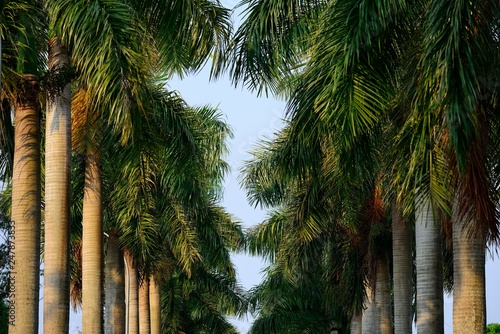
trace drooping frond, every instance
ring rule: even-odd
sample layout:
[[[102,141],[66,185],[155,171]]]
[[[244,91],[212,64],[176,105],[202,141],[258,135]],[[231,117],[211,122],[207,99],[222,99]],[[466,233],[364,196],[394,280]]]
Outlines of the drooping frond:
[[[181,75],[200,69],[211,57],[215,64],[227,51],[227,45],[231,37],[232,27],[230,17],[230,10],[222,6],[219,0],[174,0],[170,1],[142,0],[140,1],[129,1],[130,5],[135,8],[139,15],[147,23],[146,30],[154,37],[158,50],[161,67],[156,69],[165,73],[169,76],[175,73]]]
[[[236,33],[228,61],[230,65],[230,74],[235,84],[241,82],[251,88],[267,94],[269,91],[277,93],[283,79],[301,68],[306,60],[310,34],[314,30],[314,26],[325,1],[305,1],[243,0],[238,6],[247,6],[244,12],[245,17],[242,24]]]

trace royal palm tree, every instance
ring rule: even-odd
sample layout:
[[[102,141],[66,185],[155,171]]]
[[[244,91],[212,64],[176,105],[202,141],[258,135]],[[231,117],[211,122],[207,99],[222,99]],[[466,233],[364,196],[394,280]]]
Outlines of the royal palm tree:
[[[15,42],[10,47],[16,45],[17,55],[13,55],[17,61],[17,68],[6,69],[12,73],[17,72],[16,76],[9,79],[15,84],[11,86],[12,97],[11,104],[14,108],[14,122],[15,126],[14,147],[14,156],[12,168],[12,227],[15,231],[14,249],[11,249],[11,290],[15,289],[15,293],[10,295],[9,303],[15,308],[15,316],[9,323],[9,333],[36,333],[38,329],[39,280],[40,238],[40,187],[40,107],[39,100],[40,82],[39,75],[40,71],[36,46],[38,34],[43,26],[34,15],[35,2],[27,1],[14,6],[10,3],[6,3],[6,9],[19,24],[8,27],[3,26],[2,30],[18,29],[14,33]],[[9,89],[6,84],[1,86],[3,90]],[[12,12],[15,7],[20,11]]]

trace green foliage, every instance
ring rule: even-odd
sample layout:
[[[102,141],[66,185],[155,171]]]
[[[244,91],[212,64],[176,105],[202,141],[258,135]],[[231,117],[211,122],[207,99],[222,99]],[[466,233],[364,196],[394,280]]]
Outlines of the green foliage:
[[[496,323],[490,323],[489,325],[488,323],[486,330],[486,334],[500,334],[500,324]]]

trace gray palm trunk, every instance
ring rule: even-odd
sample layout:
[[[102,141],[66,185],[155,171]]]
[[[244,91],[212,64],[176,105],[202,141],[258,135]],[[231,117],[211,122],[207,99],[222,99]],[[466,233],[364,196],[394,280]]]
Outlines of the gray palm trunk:
[[[67,333],[69,329],[69,297],[70,291],[69,268],[69,244],[70,224],[69,220],[71,153],[71,88],[68,80],[64,87],[52,87],[53,91],[47,98],[47,114],[45,154],[46,171],[45,176],[45,240],[44,263],[44,316],[43,327],[45,333]],[[65,68],[70,64],[66,48],[60,45],[58,37],[52,37],[49,42],[48,62],[49,70],[53,72]],[[57,80],[51,84],[58,84]]]
[[[392,230],[393,252],[393,280],[394,302],[394,310],[398,310],[394,314],[394,332],[404,334],[412,334],[412,316],[413,272],[412,243],[413,245],[413,230],[409,223],[403,218],[397,205],[394,205],[392,212]]]
[[[151,334],[150,321],[150,314],[149,293],[149,277],[145,276],[139,287],[139,334]]]
[[[352,317],[350,327],[350,333],[353,334],[362,334],[362,314],[356,314]]]
[[[107,248],[105,266],[105,334],[125,334],[125,284],[124,261],[123,253],[120,248],[119,245],[118,235],[115,229],[111,228],[109,232],[109,236],[107,244]]]
[[[127,250],[125,248],[124,255],[125,253],[126,277],[125,285],[126,303],[126,334],[139,334],[139,327],[138,304],[138,279],[137,270],[134,263],[132,254]]]
[[[383,255],[376,258],[375,280],[374,284],[375,288],[366,288],[367,299],[365,302],[365,310],[362,317],[362,334],[392,334],[392,315],[391,308],[390,285],[389,263],[387,257]]]
[[[459,217],[455,211],[455,218],[453,222],[453,267],[454,273],[453,278],[454,282],[453,297],[453,332],[457,334],[473,333],[478,334],[485,333],[486,323],[486,305],[485,282],[485,252],[486,238],[480,232],[476,231],[472,233],[466,228],[464,219]]]
[[[149,289],[150,307],[151,334],[161,334],[161,291],[160,287],[157,283],[153,276],[151,274],[150,279],[150,287]]]
[[[90,151],[86,157],[85,179],[83,209],[83,225],[82,262],[82,327],[83,333],[91,333],[99,334],[103,333],[103,257],[102,194],[102,174],[101,170],[100,159],[94,152]]]
[[[429,333],[440,334],[444,333],[443,294],[442,257],[442,243],[441,224],[440,219],[435,219],[431,205],[429,201],[424,201],[421,203],[417,200],[415,231],[416,237],[416,263],[417,285],[417,295],[416,299],[417,307],[417,332],[423,334]]]
[[[386,255],[382,255],[377,258],[376,267],[375,309],[376,318],[375,323],[375,334],[392,334],[392,318],[391,305],[389,263]]]
[[[33,75],[24,75],[24,93],[16,100],[15,121],[15,148],[13,166],[12,191],[12,204],[10,244],[10,270],[9,319],[9,334],[38,334],[39,288],[40,240],[40,136],[38,93],[38,78]]]
[[[365,308],[363,312],[362,319],[362,334],[371,334],[375,333],[375,325],[376,315],[375,300],[374,289],[367,285],[366,290],[366,299],[364,305]]]

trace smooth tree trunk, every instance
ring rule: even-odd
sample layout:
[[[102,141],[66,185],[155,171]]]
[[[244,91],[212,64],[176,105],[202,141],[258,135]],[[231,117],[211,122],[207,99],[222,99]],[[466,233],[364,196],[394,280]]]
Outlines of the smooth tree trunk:
[[[126,280],[125,284],[126,300],[126,306],[127,334],[139,334],[139,329],[138,288],[138,277],[137,270],[134,263],[132,254],[127,250],[125,250]]]
[[[366,290],[366,299],[364,305],[365,308],[363,312],[362,319],[362,334],[375,334],[375,328],[376,313],[374,289],[367,285]]]
[[[375,334],[392,334],[392,324],[391,299],[389,265],[387,256],[379,256],[376,261],[376,283],[375,294],[375,327],[376,325]]]
[[[160,334],[161,330],[161,290],[159,285],[156,281],[152,275],[150,277],[149,299],[150,297],[150,312],[151,330],[151,334]]]
[[[422,334],[432,333],[435,334],[442,334],[444,330],[443,297],[442,253],[442,241],[441,224],[440,219],[434,219],[431,204],[427,201],[420,203],[417,200],[416,221],[415,225],[416,243],[416,263],[417,285],[417,295],[416,299],[417,307],[417,333]]]
[[[41,215],[40,194],[40,136],[38,94],[38,78],[33,75],[24,75],[23,80],[24,92],[16,102],[15,118],[14,153],[12,187],[12,207],[10,232],[9,236],[10,248],[9,260],[10,268],[9,315],[9,334],[33,334],[38,333],[39,287],[40,245],[40,219]]]
[[[413,241],[413,231],[411,225],[402,216],[398,207],[395,204],[392,211],[392,230],[393,252],[393,282],[394,304],[394,332],[402,334],[412,334],[412,323],[413,267],[412,249]]]
[[[151,334],[150,323],[150,313],[149,290],[149,277],[145,276],[139,287],[139,334]]]
[[[115,229],[111,228],[109,232],[109,236],[107,244],[107,248],[105,266],[105,334],[125,334],[125,284],[124,261],[123,253],[121,251],[119,245],[118,235]]]
[[[103,240],[102,209],[102,171],[99,157],[93,152],[89,151],[86,156],[85,179],[83,207],[83,241],[82,252],[83,256],[82,271],[82,327],[83,333],[99,334],[103,333]]]
[[[454,263],[453,267],[454,273],[453,277],[454,281],[453,298],[453,332],[456,334],[484,334],[486,326],[486,306],[485,283],[485,252],[486,238],[479,233],[469,233],[464,220],[455,213],[455,218],[453,222],[453,255]]]
[[[362,334],[362,314],[356,314],[351,318],[350,329],[350,334]]]
[[[69,268],[69,243],[70,225],[69,206],[70,200],[71,140],[71,88],[68,80],[64,87],[52,87],[53,92],[47,98],[47,111],[45,165],[45,240],[44,263],[44,319],[43,323],[44,333],[69,333],[69,297],[70,291]],[[64,70],[69,64],[67,50],[59,44],[58,38],[54,37],[49,40],[48,64],[50,71]],[[51,85],[58,85],[56,79]]]

